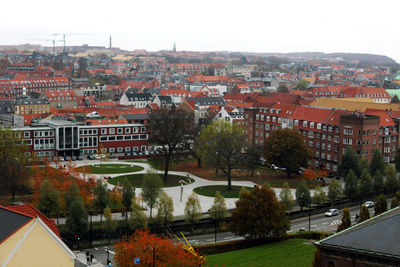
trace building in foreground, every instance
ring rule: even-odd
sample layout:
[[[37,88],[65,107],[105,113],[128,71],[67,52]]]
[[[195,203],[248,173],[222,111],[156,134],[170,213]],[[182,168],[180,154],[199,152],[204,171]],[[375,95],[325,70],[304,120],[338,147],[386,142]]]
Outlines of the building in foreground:
[[[320,241],[314,243],[321,253],[321,267],[370,267],[400,266],[400,237],[399,233],[400,229],[400,208],[398,207],[385,213],[358,224]]]

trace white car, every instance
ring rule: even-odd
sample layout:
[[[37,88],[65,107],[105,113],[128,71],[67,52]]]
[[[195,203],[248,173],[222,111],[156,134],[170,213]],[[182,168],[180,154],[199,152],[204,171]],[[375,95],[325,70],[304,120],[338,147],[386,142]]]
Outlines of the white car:
[[[331,209],[325,213],[325,215],[326,217],[330,217],[338,215],[339,213],[338,209]]]
[[[368,208],[370,208],[374,207],[374,202],[372,201],[367,201],[363,204]]]
[[[95,153],[94,158],[100,160],[101,159],[105,159],[106,157],[106,155],[104,154],[96,154]]]

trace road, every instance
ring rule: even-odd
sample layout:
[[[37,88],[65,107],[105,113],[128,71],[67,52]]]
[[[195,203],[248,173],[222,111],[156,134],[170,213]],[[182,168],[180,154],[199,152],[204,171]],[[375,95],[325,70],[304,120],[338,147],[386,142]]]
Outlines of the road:
[[[337,228],[341,221],[343,209],[339,209],[339,215],[331,217],[325,217],[324,214],[320,214],[311,216],[310,229],[314,231],[316,230],[321,231],[335,233]],[[96,247],[89,249],[91,255],[93,253],[95,260],[99,263],[93,266],[99,266],[106,265],[107,257],[107,250],[109,250],[109,257],[112,261],[114,253],[114,249],[112,245],[108,246]],[[215,234],[213,233],[187,237],[189,244],[194,245],[214,243],[215,241]],[[290,222],[291,229],[287,233],[297,232],[301,229],[308,230],[309,225],[309,221],[308,217],[298,218]],[[224,242],[244,239],[230,232],[222,232],[217,234],[217,242]],[[354,206],[349,209],[353,225],[355,222],[355,217],[359,212],[359,206]],[[84,251],[79,251],[77,254],[79,258],[85,260]],[[374,213],[373,207],[369,209],[370,214]],[[86,266],[78,263],[74,266]],[[181,236],[177,236],[182,240]]]

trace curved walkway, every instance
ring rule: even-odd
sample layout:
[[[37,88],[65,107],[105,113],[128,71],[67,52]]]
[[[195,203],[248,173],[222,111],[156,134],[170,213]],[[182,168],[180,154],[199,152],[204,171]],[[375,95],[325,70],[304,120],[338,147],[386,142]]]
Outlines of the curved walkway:
[[[187,199],[192,193],[195,188],[208,185],[227,185],[227,181],[215,181],[209,180],[199,177],[187,172],[171,171],[168,173],[193,178],[194,182],[190,184],[184,185],[182,190],[180,186],[162,188],[173,200],[174,206],[174,216],[180,216],[184,215],[184,210]],[[103,164],[124,164],[137,165],[142,167],[145,169],[140,171],[120,174],[89,174],[99,179],[104,179],[104,177],[114,177],[124,175],[144,173],[151,169],[149,163],[145,162],[130,162],[119,160],[108,160]],[[213,204],[214,198],[200,195],[198,195],[203,213],[207,212]],[[77,161],[73,163],[77,167],[87,165],[97,165],[101,163],[97,159],[92,161]],[[249,181],[232,181],[232,185],[252,187],[257,184]],[[233,209],[238,198],[225,198],[226,204],[228,209]],[[136,188],[135,192],[137,197],[141,194],[141,188]],[[278,197],[281,189],[279,188],[273,188],[273,189]],[[108,183],[107,184],[108,189],[112,190],[115,186]],[[293,196],[295,196],[295,189],[291,189]],[[156,173],[163,173],[163,171],[155,170]],[[153,207],[153,214],[156,214],[156,209]],[[182,202],[181,199],[181,189],[182,191]],[[328,191],[325,187],[324,191]],[[314,192],[311,189],[311,194]],[[147,210],[149,216],[149,209],[148,211]]]

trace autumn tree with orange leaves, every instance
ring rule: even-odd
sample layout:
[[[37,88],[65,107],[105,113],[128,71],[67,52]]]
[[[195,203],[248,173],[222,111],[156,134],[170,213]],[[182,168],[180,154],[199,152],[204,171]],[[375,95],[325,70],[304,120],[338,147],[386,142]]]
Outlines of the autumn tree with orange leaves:
[[[167,238],[157,236],[150,233],[148,229],[144,230],[136,230],[133,236],[132,236],[126,241],[115,244],[115,252],[114,259],[119,267],[134,267],[134,258],[140,258],[140,266],[172,266],[176,267],[183,266],[198,266],[205,261],[198,255],[191,253],[184,249],[182,244],[176,244],[171,240]]]

